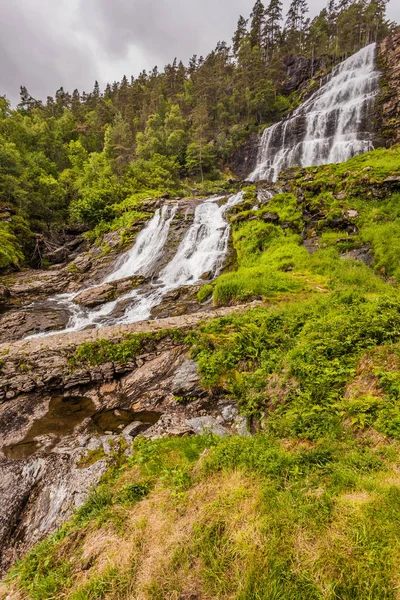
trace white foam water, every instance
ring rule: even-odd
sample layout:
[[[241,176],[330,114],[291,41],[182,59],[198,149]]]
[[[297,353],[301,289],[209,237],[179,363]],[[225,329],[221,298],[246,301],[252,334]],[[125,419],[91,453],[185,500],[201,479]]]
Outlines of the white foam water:
[[[275,181],[282,170],[294,166],[315,166],[323,164],[344,162],[354,156],[373,149],[373,137],[368,119],[370,111],[379,92],[379,81],[380,73],[375,68],[376,44],[370,44],[334,68],[327,82],[305,102],[290,114],[288,118],[266,129],[262,136],[258,153],[257,166],[247,179],[254,181],[263,179]]]
[[[51,299],[58,307],[69,311],[71,315],[67,328],[62,332],[71,332],[81,330],[90,326],[95,327],[137,322],[150,317],[152,308],[158,305],[169,291],[199,282],[205,273],[209,279],[217,277],[223,266],[228,247],[230,228],[225,216],[226,211],[243,200],[243,192],[230,197],[223,205],[219,204],[225,197],[209,198],[197,206],[192,224],[181,241],[173,258],[159,274],[156,280],[143,289],[136,289],[113,301],[91,310],[75,304],[74,300],[83,290],[73,294],[59,295]],[[102,283],[110,282],[136,275],[148,276],[152,275],[167,243],[170,227],[176,213],[177,207],[164,207],[161,211],[157,211],[145,228],[138,236],[135,245],[117,263],[114,270]],[[111,315],[122,302],[127,303],[122,316],[115,317]],[[60,332],[52,332],[30,337],[53,335]]]

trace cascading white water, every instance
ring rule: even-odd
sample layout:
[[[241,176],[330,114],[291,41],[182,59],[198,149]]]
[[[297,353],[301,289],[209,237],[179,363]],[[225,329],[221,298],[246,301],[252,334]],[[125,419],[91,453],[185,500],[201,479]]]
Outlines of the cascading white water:
[[[211,198],[198,205],[195,211],[193,222],[180,244],[174,257],[159,274],[157,279],[147,288],[134,290],[117,299],[93,310],[76,305],[73,300],[82,290],[74,294],[59,295],[52,299],[56,305],[70,311],[71,317],[65,332],[77,331],[90,326],[100,326],[135,322],[147,319],[151,314],[152,308],[158,305],[167,292],[183,286],[197,283],[206,272],[210,278],[216,277],[222,268],[228,247],[230,226],[224,217],[226,211],[243,200],[243,192],[229,198],[221,207],[219,203],[224,197]],[[135,245],[117,263],[114,271],[102,283],[114,281],[135,275],[151,275],[166,245],[171,224],[176,212],[176,208],[164,207],[161,211],[157,211],[144,230],[138,235]],[[115,317],[111,314],[122,301],[127,304],[122,316]],[[57,332],[38,335],[52,335]]]
[[[157,210],[153,218],[148,224],[146,228],[139,233],[134,246],[131,251],[125,254],[117,264],[115,270],[105,279],[103,283],[115,281],[134,275],[140,274],[145,276],[151,274],[151,270],[154,266],[162,254],[169,232],[171,223],[176,213],[176,207],[171,208],[165,205],[161,211]]]
[[[334,68],[327,83],[324,85],[286,119],[266,129],[262,136],[258,153],[257,166],[247,179],[254,181],[263,179],[275,181],[282,170],[292,166],[314,166],[323,164],[343,162],[356,155],[373,149],[373,135],[368,122],[368,116],[379,91],[379,79],[380,75],[375,66],[376,44],[370,44]]]

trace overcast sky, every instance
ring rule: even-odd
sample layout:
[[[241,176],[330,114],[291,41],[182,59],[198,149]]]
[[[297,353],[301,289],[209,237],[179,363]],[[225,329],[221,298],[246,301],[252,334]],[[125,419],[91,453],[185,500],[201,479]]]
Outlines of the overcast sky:
[[[0,95],[4,94],[15,103],[19,99],[19,85],[25,85],[34,97],[44,99],[62,86],[72,92],[74,88],[91,91],[94,81],[98,80],[103,88],[107,82],[119,81],[124,74],[137,76],[143,69],[152,69],[156,64],[161,68],[176,56],[186,62],[192,54],[205,55],[221,40],[230,42],[239,14],[249,15],[255,0],[0,0]],[[400,0],[391,0],[388,16],[400,23]],[[309,0],[312,16],[326,4],[325,0]],[[286,9],[289,0],[284,1]]]

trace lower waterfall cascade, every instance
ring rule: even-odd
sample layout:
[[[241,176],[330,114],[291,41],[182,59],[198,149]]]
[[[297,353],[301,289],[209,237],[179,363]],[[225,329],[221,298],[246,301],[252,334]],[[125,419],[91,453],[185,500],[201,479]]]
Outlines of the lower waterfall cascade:
[[[61,331],[47,332],[28,337],[40,337],[82,330],[88,327],[96,327],[132,323],[144,320],[150,317],[152,308],[159,305],[166,293],[184,286],[199,283],[204,273],[210,273],[213,279],[221,272],[227,252],[230,232],[230,226],[224,215],[228,209],[243,201],[243,192],[229,197],[221,206],[224,196],[208,198],[196,207],[193,222],[182,239],[172,260],[163,268],[146,289],[135,289],[116,299],[94,309],[85,308],[74,303],[74,299],[83,292],[98,286],[91,286],[75,293],[61,294],[47,300],[55,306],[68,311],[71,315],[67,328]],[[169,231],[178,207],[165,205],[162,209],[158,209],[147,225],[139,234],[133,247],[118,260],[112,273],[105,278],[102,283],[106,283],[137,275],[151,276],[168,240]],[[121,302],[127,303],[122,315],[115,317],[112,313]]]
[[[281,171],[292,166],[316,166],[324,164],[344,162],[356,155],[366,152],[374,148],[369,118],[371,109],[379,92],[379,83],[380,73],[376,68],[376,44],[370,44],[334,68],[327,82],[307,100],[282,121],[266,129],[261,137],[256,168],[248,177],[249,181],[266,180],[275,181]]]

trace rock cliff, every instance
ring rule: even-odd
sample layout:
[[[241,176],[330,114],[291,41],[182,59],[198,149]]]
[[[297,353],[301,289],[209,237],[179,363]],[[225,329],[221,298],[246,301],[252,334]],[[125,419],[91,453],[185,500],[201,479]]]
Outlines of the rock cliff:
[[[378,58],[380,66],[384,73],[382,83],[382,94],[380,102],[380,106],[381,132],[387,141],[388,145],[394,144],[400,142],[400,27],[391,35],[386,38],[380,45]]]

